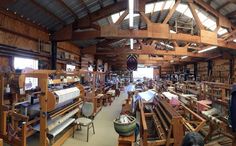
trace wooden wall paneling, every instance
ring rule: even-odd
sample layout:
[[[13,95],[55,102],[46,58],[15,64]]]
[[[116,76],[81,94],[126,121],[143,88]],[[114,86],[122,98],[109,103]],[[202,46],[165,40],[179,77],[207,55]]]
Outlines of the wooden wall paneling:
[[[80,55],[80,48],[70,43],[66,42],[58,42],[58,48],[60,48],[71,53],[73,53],[79,55]]]
[[[94,56],[93,55],[85,54],[81,57],[81,69],[83,69],[87,70],[88,68],[88,62],[93,63],[94,61]]]
[[[7,30],[24,35],[28,36],[36,40],[42,40],[46,42],[50,41],[49,40],[49,36],[48,32],[43,31],[32,26],[28,25],[27,24],[12,18],[8,16],[0,11],[0,29],[4,29]]]
[[[14,47],[19,48],[21,48],[29,51],[38,52],[39,46],[38,42],[36,42],[20,36],[12,34],[12,33],[5,32],[0,30],[0,44],[1,44]]]

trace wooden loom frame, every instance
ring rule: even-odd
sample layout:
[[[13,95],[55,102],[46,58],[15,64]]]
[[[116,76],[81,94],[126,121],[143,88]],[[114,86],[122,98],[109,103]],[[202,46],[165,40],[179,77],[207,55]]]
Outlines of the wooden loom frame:
[[[73,75],[71,74],[77,75],[80,73],[78,72],[72,72],[72,74],[68,73],[67,75],[67,72],[62,72],[47,70],[39,70],[29,73],[24,73],[22,78],[27,77],[29,77],[38,78],[39,82],[39,86],[41,89],[42,95],[41,93],[40,100],[40,146],[48,146],[49,144],[49,140],[47,136],[48,131],[47,124],[47,118],[49,109],[48,107],[51,103],[48,102],[51,100],[47,100],[52,96],[51,94],[48,90],[48,78],[50,74],[54,73],[64,75],[72,76]],[[52,114],[51,117],[55,118],[56,117],[70,111],[79,106],[79,105],[83,102],[78,100],[74,103]],[[58,146],[62,144],[68,137],[72,136],[72,135],[74,131],[74,126],[76,125],[74,125],[66,131],[56,142],[51,145],[54,146]],[[76,87],[80,88],[81,94],[78,98],[79,98],[84,95],[84,91],[83,87],[79,84],[77,84]],[[56,85],[57,84],[61,82],[56,81]]]

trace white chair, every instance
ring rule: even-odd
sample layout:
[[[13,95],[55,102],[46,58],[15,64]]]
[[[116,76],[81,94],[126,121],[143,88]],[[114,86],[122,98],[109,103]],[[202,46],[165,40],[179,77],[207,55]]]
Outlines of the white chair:
[[[82,115],[85,117],[81,117],[79,118],[75,121],[75,125],[76,123],[78,127],[79,125],[81,130],[81,126],[87,127],[87,141],[88,143],[89,136],[89,132],[90,128],[93,128],[93,134],[95,134],[94,124],[92,119],[88,117],[91,117],[93,113],[94,109],[93,103],[91,102],[85,102],[82,107]],[[74,138],[74,135],[73,136]]]

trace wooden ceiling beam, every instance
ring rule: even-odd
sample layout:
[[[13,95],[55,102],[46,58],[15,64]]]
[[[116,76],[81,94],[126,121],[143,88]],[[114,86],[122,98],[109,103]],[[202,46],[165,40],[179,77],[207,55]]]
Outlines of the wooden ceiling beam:
[[[60,22],[61,24],[65,25],[65,22],[55,14],[47,9],[36,1],[37,0],[31,0],[29,1],[33,4],[48,15],[49,16]]]
[[[224,22],[224,24],[226,24],[231,25],[228,27],[236,28],[232,23],[227,17],[223,15],[218,11],[212,7],[207,3],[203,0],[193,0],[194,2],[195,3],[202,8],[204,8],[204,10],[210,13],[215,16],[215,17],[219,19],[219,21]]]
[[[163,24],[166,24],[170,19],[176,10],[177,7],[181,1],[179,0],[177,0],[174,5],[165,18],[165,21],[164,19]]]
[[[178,34],[170,33],[169,33],[162,35],[162,33],[155,33],[151,32],[148,30],[123,30],[117,29],[117,30],[111,27],[107,27],[106,30],[96,31],[73,32],[72,38],[68,38],[68,40],[82,40],[98,38],[102,38],[119,39],[131,39],[129,38],[140,39],[144,38],[157,39],[173,41],[181,41],[193,43],[197,43],[197,44],[201,43],[207,45],[216,45],[215,43],[202,41],[202,39],[200,36],[187,34],[177,33]],[[224,42],[224,40],[219,38],[215,41],[217,42],[217,46],[224,48],[236,49],[236,44],[234,43],[232,43]]]
[[[126,47],[114,49],[116,50],[114,51],[115,50],[103,52],[96,52],[96,55],[116,55],[129,54],[146,55],[161,55],[182,56],[186,56],[200,58],[208,58],[212,56],[213,56],[214,53],[208,54],[210,53],[199,53],[187,52],[186,48],[182,47],[176,47],[175,50],[171,51],[163,50],[157,50],[156,51],[155,46],[146,45],[142,45],[143,50],[137,50],[136,46],[135,48],[134,46],[134,50],[131,50],[128,46]],[[219,55],[217,52],[215,55]]]
[[[167,1],[166,1],[162,4],[161,9],[159,12],[155,21],[156,23],[159,22],[160,17],[163,10],[165,6]]]
[[[66,27],[72,27],[73,29],[74,30],[79,28],[82,29],[86,28],[90,28],[90,27],[92,23],[97,21],[101,19],[112,15],[113,14],[114,14],[127,9],[128,7],[128,1],[126,0],[122,0],[115,3],[98,10],[94,12],[90,13],[90,15],[87,15],[83,17],[76,21],[72,22],[72,23],[65,26],[60,30],[58,30],[58,33],[62,33],[63,29]],[[147,3],[156,2],[156,0],[143,0]],[[158,0],[161,1],[165,1],[163,0]]]
[[[83,5],[86,10],[89,17],[90,17],[90,11],[84,1],[85,0],[79,0],[79,2]]]
[[[203,31],[204,27],[201,22],[195,10],[196,9],[194,3],[189,1],[188,4],[188,5],[193,16],[197,26],[201,31],[202,29]]]
[[[58,0],[56,1],[71,13],[75,20],[78,20],[79,18],[77,14],[62,0]]]

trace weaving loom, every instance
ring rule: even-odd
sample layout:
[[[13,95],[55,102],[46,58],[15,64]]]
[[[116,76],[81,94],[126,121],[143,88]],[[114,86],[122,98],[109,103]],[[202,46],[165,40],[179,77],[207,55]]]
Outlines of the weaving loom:
[[[184,135],[184,127],[182,123],[182,116],[173,109],[168,102],[164,100],[160,100],[155,103],[156,102],[150,103],[143,103],[140,99],[139,106],[140,111],[141,131],[140,135],[141,139],[141,146],[163,145],[167,145],[180,146]]]
[[[9,131],[4,134],[9,137],[9,134],[11,134],[11,138],[6,141],[14,146],[27,146],[27,137],[33,134],[37,131],[40,133],[40,146],[56,145],[60,145],[64,142],[66,138],[73,134],[74,126],[74,122],[79,114],[79,108],[82,103],[82,98],[84,95],[84,88],[78,82],[78,78],[79,72],[69,73],[65,72],[44,70],[44,71],[41,70],[37,71],[33,71],[24,73],[19,76],[19,87],[21,91],[18,96],[24,97],[25,100],[20,102],[16,102],[13,107],[15,109],[6,111],[7,113],[4,118],[6,123],[7,116],[11,116],[12,122],[13,123],[4,125],[10,125],[6,128]],[[28,77],[37,78],[39,83],[37,92],[25,91],[25,79]],[[21,129],[15,132],[14,133],[14,129]],[[18,106],[20,108],[18,111]],[[63,76],[63,80],[61,79]]]

